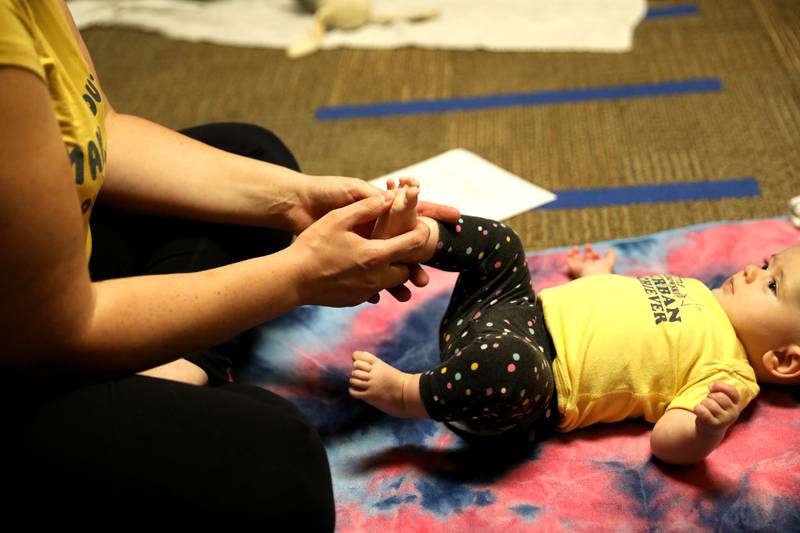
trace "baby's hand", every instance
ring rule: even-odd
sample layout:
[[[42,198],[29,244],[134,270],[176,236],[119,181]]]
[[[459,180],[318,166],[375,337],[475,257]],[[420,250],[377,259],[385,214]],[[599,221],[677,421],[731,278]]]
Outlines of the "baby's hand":
[[[694,407],[694,413],[696,417],[696,427],[699,434],[718,434],[726,431],[728,427],[736,421],[740,413],[739,399],[739,392],[731,385],[723,381],[716,381],[709,386],[710,392],[706,398]]]
[[[569,272],[573,278],[578,278],[598,274],[609,274],[613,272],[615,261],[615,253],[613,249],[609,250],[605,256],[601,256],[593,249],[591,244],[585,244],[583,253],[578,246],[574,246],[567,254],[566,258]]]

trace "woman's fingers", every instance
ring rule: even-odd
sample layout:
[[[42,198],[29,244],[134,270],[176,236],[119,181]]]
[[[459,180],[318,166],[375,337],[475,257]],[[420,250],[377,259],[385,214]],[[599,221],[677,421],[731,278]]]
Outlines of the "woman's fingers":
[[[398,285],[400,286],[392,287],[387,289],[390,294],[397,300],[401,302],[407,302],[411,297],[411,291],[404,285]]]
[[[403,263],[408,261],[418,253],[419,249],[425,245],[430,235],[430,229],[427,224],[418,220],[416,227],[410,231],[391,238],[376,242],[376,244],[379,248],[380,257],[387,262],[392,263]]]
[[[460,212],[457,208],[425,201],[419,201],[417,207],[417,214],[420,216],[425,216],[442,222],[455,223],[458,221],[461,216]]]
[[[349,205],[330,212],[329,215],[334,217],[338,224],[348,229],[355,228],[369,222],[374,221],[386,212],[390,208],[394,198],[394,192],[385,192],[385,193],[362,199]]]
[[[414,285],[418,287],[422,287],[426,286],[430,282],[430,278],[427,272],[418,264],[410,264],[409,267],[410,280]]]

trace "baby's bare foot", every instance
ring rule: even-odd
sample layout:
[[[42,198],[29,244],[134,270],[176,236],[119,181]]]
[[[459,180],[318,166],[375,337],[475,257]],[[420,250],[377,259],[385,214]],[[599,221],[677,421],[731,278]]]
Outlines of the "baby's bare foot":
[[[586,244],[582,253],[578,246],[574,246],[567,254],[566,258],[569,272],[573,278],[578,278],[592,275],[613,273],[615,261],[615,253],[613,249],[609,250],[604,257],[594,251],[591,244]]]
[[[408,232],[415,228],[417,223],[417,216],[416,209],[419,192],[418,182],[409,178],[401,178],[400,185],[396,190],[394,201],[389,211],[378,219],[372,234],[372,238],[387,239]],[[389,190],[395,189],[393,180],[389,180],[386,185]]]
[[[429,418],[419,394],[419,382],[420,374],[410,374],[400,371],[384,362],[373,354],[367,352],[357,351],[352,354],[353,364],[353,369],[351,373],[349,393],[355,398],[363,400],[380,410],[392,416],[403,418]]]

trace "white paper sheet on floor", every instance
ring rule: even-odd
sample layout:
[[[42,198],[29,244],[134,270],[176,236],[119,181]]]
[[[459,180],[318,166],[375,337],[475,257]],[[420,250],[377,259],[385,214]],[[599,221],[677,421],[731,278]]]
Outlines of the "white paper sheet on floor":
[[[458,207],[462,213],[497,220],[504,220],[555,200],[556,195],[517,176],[465,149],[453,149],[426,160],[398,170],[370,181],[372,185],[385,190],[387,178],[393,178],[397,184],[401,177],[413,177],[420,182],[420,200]]]

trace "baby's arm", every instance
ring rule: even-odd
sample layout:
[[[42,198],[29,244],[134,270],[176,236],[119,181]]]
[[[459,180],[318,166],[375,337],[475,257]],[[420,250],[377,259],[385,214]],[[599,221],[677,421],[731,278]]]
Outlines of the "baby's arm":
[[[722,381],[716,381],[709,386],[710,393],[703,401],[695,406],[693,412],[682,409],[670,409],[658,420],[651,434],[651,449],[654,455],[665,462],[673,464],[691,464],[701,461],[714,450],[724,437],[728,428],[737,420],[740,412],[739,395],[734,387]]]

